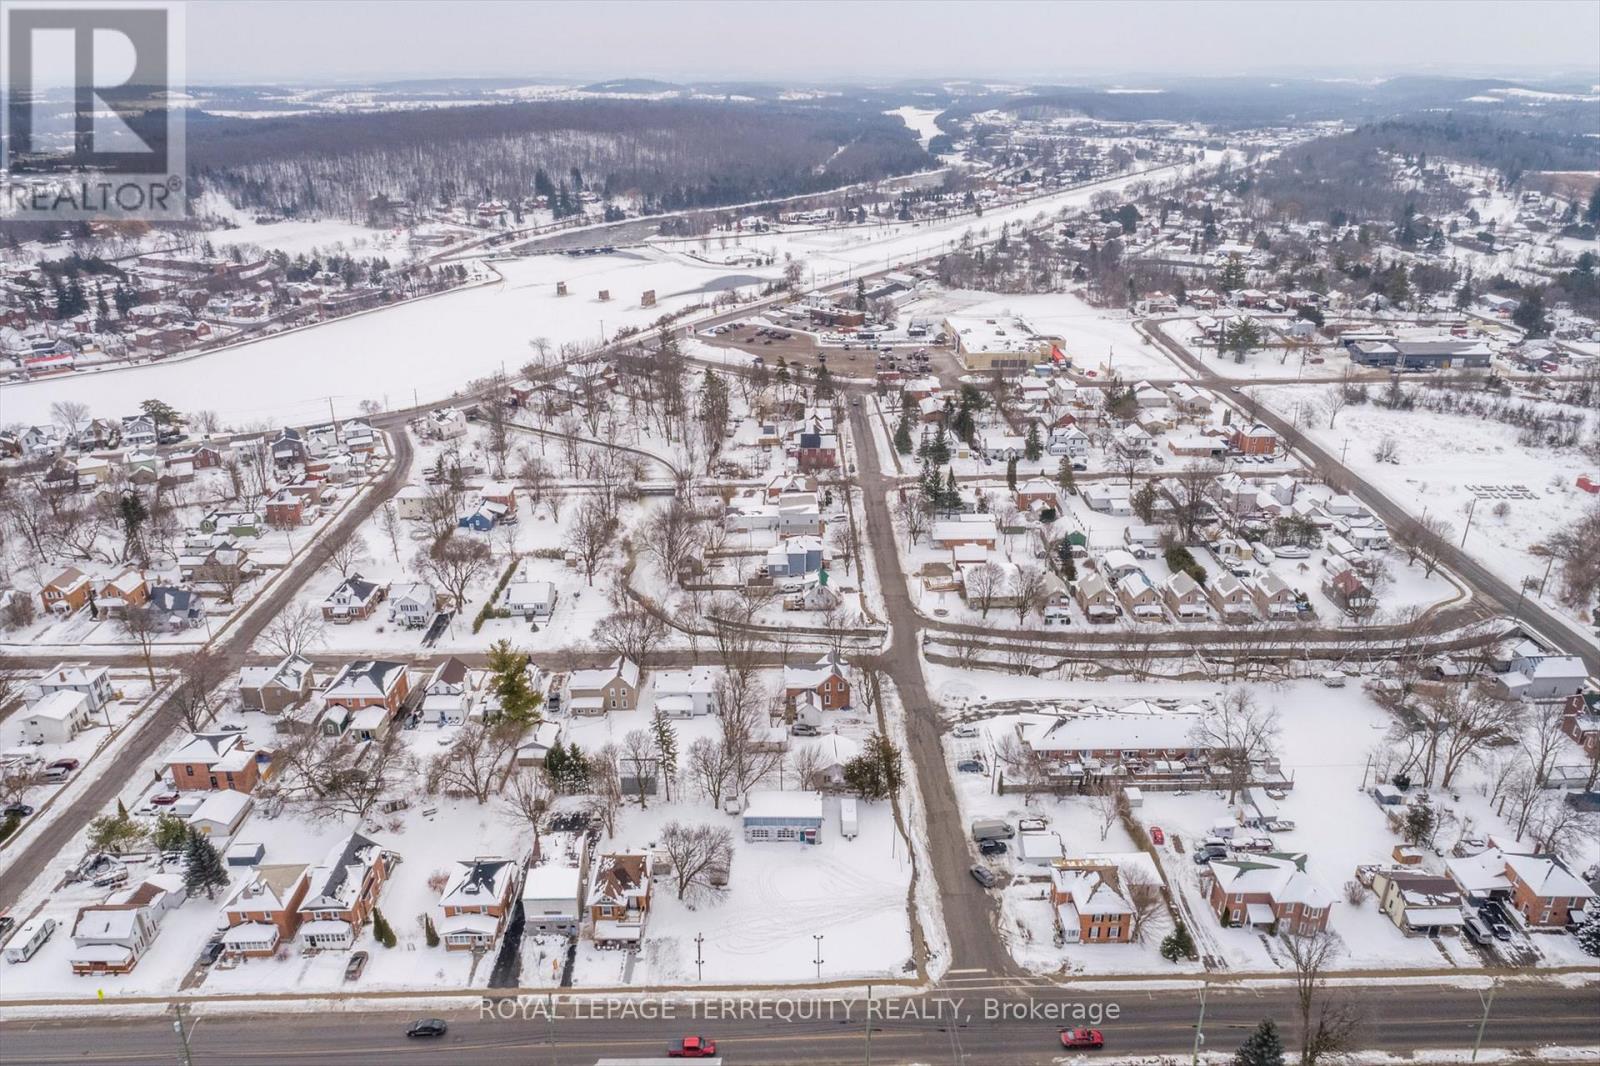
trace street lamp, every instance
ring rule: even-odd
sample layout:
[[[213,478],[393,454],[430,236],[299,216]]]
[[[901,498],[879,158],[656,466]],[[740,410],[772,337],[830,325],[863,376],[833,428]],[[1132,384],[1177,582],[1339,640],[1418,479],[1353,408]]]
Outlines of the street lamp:
[[[823,960],[821,954],[821,944],[824,938],[823,934],[813,934],[813,938],[815,945],[815,962],[817,979],[820,983],[821,977],[821,967]]]

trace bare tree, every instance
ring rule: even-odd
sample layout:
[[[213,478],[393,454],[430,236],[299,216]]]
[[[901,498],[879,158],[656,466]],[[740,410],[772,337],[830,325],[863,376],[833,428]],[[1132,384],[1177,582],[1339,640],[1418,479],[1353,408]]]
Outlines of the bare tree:
[[[435,541],[451,534],[457,527],[465,502],[464,490],[455,478],[442,478],[427,486],[419,508],[421,518]]]
[[[1153,878],[1144,870],[1130,865],[1120,870],[1122,893],[1130,908],[1130,938],[1135,942],[1140,942],[1145,938],[1156,918],[1167,910],[1161,883]]]
[[[1006,579],[1004,570],[993,562],[986,562],[966,568],[963,575],[966,599],[969,605],[978,608],[982,617],[986,618],[996,597],[1003,591]]]
[[[539,853],[542,827],[554,801],[554,793],[546,776],[539,767],[523,767],[507,776],[502,793],[503,813],[515,828],[528,830],[533,839],[533,852]]]
[[[1337,940],[1323,930],[1312,934],[1286,934],[1280,941],[1292,965],[1296,1011],[1299,1020],[1302,1046],[1300,1060],[1302,1066],[1312,1066],[1328,1059],[1341,1057],[1353,1049],[1360,1019],[1347,1002],[1325,1000],[1322,996],[1324,982],[1323,973],[1339,952]]]
[[[204,722],[213,715],[216,705],[213,700],[213,693],[227,678],[230,672],[226,660],[209,646],[200,646],[178,658],[174,665],[179,680],[173,697],[179,707],[186,728],[193,732],[199,730]]]
[[[90,409],[88,404],[73,400],[57,400],[50,405],[51,422],[61,428],[64,438],[69,442],[74,441],[82,427],[89,419]]]
[[[320,611],[308,604],[301,603],[286,608],[275,616],[262,632],[262,639],[266,646],[283,656],[303,656],[322,646],[326,636],[326,623]]]
[[[147,604],[127,607],[121,621],[121,632],[136,644],[142,661],[146,668],[149,682],[153,689],[157,685],[153,665],[155,643],[165,630],[164,619],[155,608]]]
[[[525,724],[509,719],[504,719],[492,725],[480,722],[470,722],[461,729],[454,744],[431,760],[425,784],[429,792],[471,796],[479,805],[484,804],[506,776],[508,760],[515,751],[525,731]]]
[[[454,608],[458,613],[464,609],[469,587],[489,569],[492,561],[489,546],[481,541],[462,536],[449,535],[434,543],[431,548],[418,552],[411,564],[418,576],[441,586],[452,598]]]
[[[587,583],[592,586],[595,573],[601,561],[612,548],[616,522],[596,500],[590,499],[580,508],[567,533],[566,545],[579,559],[584,571]]]
[[[1277,712],[1260,708],[1247,688],[1228,689],[1215,711],[1201,716],[1191,734],[1195,746],[1211,750],[1213,760],[1221,765],[1229,788],[1228,803],[1234,803],[1250,782],[1253,764],[1270,759],[1275,755],[1280,726]]]
[[[606,744],[589,755],[591,811],[603,821],[607,835],[615,835],[617,814],[624,800],[618,750],[614,744]]]
[[[634,600],[624,592],[618,592],[616,609],[594,625],[593,641],[615,654],[628,659],[641,666],[645,665],[650,653],[668,634],[669,626],[658,614]]]
[[[929,530],[931,517],[920,501],[908,496],[898,500],[894,509],[894,519],[906,529],[908,540],[908,548],[914,547]]]
[[[1048,596],[1049,583],[1044,570],[1040,567],[1030,564],[1021,564],[1011,577],[1010,588],[1018,618],[1019,627],[1024,624],[1028,616],[1042,608]]]
[[[686,768],[689,778],[713,806],[720,808],[729,790],[733,775],[727,751],[721,743],[709,736],[700,736],[691,743],[686,754]]]
[[[365,538],[357,532],[329,547],[328,558],[330,564],[342,579],[348,579],[361,563],[370,561],[372,557]]]
[[[727,827],[704,824],[688,825],[673,820],[662,829],[661,844],[672,864],[677,888],[677,898],[681,901],[692,888],[709,887],[710,876],[717,870],[726,870],[732,859],[733,841],[731,832]]]
[[[400,561],[400,543],[403,527],[396,505],[392,500],[386,502],[379,508],[378,517],[379,527],[389,542],[396,562]]]
[[[1117,778],[1107,775],[1095,777],[1087,792],[1099,826],[1100,839],[1102,843],[1106,841],[1111,826],[1116,824],[1126,805],[1121,786]]]
[[[1340,385],[1324,393],[1320,400],[1320,405],[1323,412],[1327,417],[1329,430],[1334,429],[1337,417],[1349,403],[1349,394],[1345,386]]]
[[[275,777],[273,788],[286,799],[305,805],[312,814],[327,818],[350,816],[363,819],[386,797],[416,776],[416,763],[398,729],[391,729],[378,739],[364,742],[341,739],[328,746],[320,733],[308,732],[277,751],[274,759],[282,758],[283,768]]]
[[[702,520],[690,504],[675,496],[667,506],[656,509],[644,523],[641,540],[645,549],[656,561],[668,581],[675,581],[685,562],[697,554],[700,546]]]

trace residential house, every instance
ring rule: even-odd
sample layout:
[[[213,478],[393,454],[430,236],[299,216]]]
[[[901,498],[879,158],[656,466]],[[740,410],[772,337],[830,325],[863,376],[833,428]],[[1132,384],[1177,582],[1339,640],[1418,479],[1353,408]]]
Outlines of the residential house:
[[[1115,585],[1116,593],[1126,612],[1139,622],[1160,622],[1164,620],[1161,594],[1156,591],[1142,570],[1134,570],[1117,579]]]
[[[1197,738],[1196,728],[1201,720],[1193,713],[1166,713],[1144,704],[1140,710],[1123,713],[1102,711],[1093,707],[1084,708],[1074,715],[1035,719],[1017,724],[1016,731],[1022,745],[1042,758],[1053,768],[1052,775],[1062,779],[1084,780],[1117,767],[1148,772],[1170,769],[1175,773],[1190,764],[1204,764],[1212,748]]]
[[[1249,594],[1257,612],[1266,619],[1275,621],[1292,620],[1299,616],[1299,601],[1294,592],[1281,578],[1271,571],[1265,571],[1258,575],[1242,581]]]
[[[548,619],[553,613],[557,604],[558,594],[553,583],[548,581],[523,579],[510,582],[505,591],[504,607],[514,615],[529,619]]]
[[[266,958],[275,954],[279,946],[293,940],[301,924],[299,909],[309,888],[309,868],[305,863],[293,864],[267,864],[256,866],[232,890],[223,905],[223,913],[229,927],[222,937],[224,955],[237,958]]]
[[[388,618],[391,623],[397,623],[408,628],[422,628],[428,625],[438,612],[439,595],[431,585],[421,582],[415,582],[393,588],[388,597]]]
[[[1322,582],[1322,591],[1338,608],[1351,615],[1364,615],[1376,608],[1376,601],[1369,586],[1353,568],[1345,568],[1331,575]]]
[[[587,905],[592,925],[593,939],[598,946],[635,946],[640,942],[651,904],[653,888],[649,856],[642,853],[606,853],[595,862]]]
[[[191,733],[165,760],[176,790],[183,791],[231,790],[247,794],[253,791],[261,779],[260,752],[253,748],[243,732]]]
[[[813,693],[822,708],[828,711],[850,707],[851,689],[847,674],[848,663],[836,653],[830,652],[810,665],[798,667],[785,666],[783,678],[786,707],[792,714],[796,699],[804,693]]]
[[[1116,596],[1105,579],[1099,574],[1090,574],[1075,584],[1074,591],[1081,609],[1091,623],[1107,623],[1115,621],[1120,613]]]
[[[1067,943],[1132,943],[1133,908],[1120,889],[1120,870],[1116,863],[1063,859],[1051,865],[1049,899],[1054,910],[1057,929]]]
[[[390,861],[386,852],[370,839],[358,833],[352,833],[331,848],[323,862],[307,873],[308,887],[297,911],[301,935],[307,945],[314,948],[350,948],[376,906],[389,870]]]
[[[80,692],[69,690],[59,690],[48,693],[20,715],[21,739],[28,743],[59,745],[68,743],[79,733],[94,724],[93,709],[87,696]]]
[[[821,832],[823,816],[821,792],[798,790],[785,791],[757,789],[748,793],[742,817],[743,838],[748,842],[793,841],[809,844],[817,843]]]
[[[1043,478],[1030,478],[1018,487],[1015,499],[1018,510],[1024,512],[1032,510],[1036,506],[1054,509],[1058,507],[1058,489],[1054,483]]]
[[[1373,877],[1372,888],[1380,909],[1405,935],[1421,935],[1456,934],[1462,926],[1464,901],[1460,889],[1450,877],[1415,870],[1396,868],[1377,871]]]
[[[624,657],[619,657],[606,668],[574,671],[568,674],[562,697],[562,705],[572,714],[603,714],[611,710],[632,710],[637,707],[641,681],[641,671],[637,664]]]
[[[68,566],[41,587],[40,598],[44,610],[57,615],[70,615],[88,605],[93,597],[93,584],[89,577],[75,567]]]
[[[99,581],[96,589],[94,603],[101,613],[110,618],[124,618],[130,608],[138,608],[150,600],[150,588],[143,574],[136,569],[129,568],[116,575]]]
[[[163,910],[151,899],[85,907],[77,912],[72,935],[73,947],[70,958],[72,973],[79,975],[129,974],[158,935]],[[152,897],[159,889],[145,895]]]
[[[1162,588],[1166,605],[1176,619],[1180,621],[1202,621],[1208,616],[1208,600],[1204,589],[1185,571],[1177,571],[1170,575]]]
[[[1241,580],[1229,572],[1221,571],[1211,576],[1207,589],[1208,595],[1219,616],[1229,623],[1241,623],[1255,620],[1254,599]]]
[[[1334,898],[1304,872],[1304,857],[1275,853],[1245,858],[1213,859],[1201,877],[1208,904],[1224,925],[1265,930],[1276,933],[1309,935],[1326,929]]]
[[[1600,697],[1580,693],[1567,697],[1563,704],[1562,731],[1581,747],[1587,757],[1592,760],[1600,756]]]
[[[1241,425],[1234,427],[1229,437],[1229,444],[1231,448],[1241,454],[1253,456],[1271,455],[1278,450],[1279,438],[1274,431],[1264,425],[1256,424],[1247,428]]]
[[[358,660],[345,664],[323,692],[323,702],[329,710],[345,713],[334,716],[341,723],[335,732],[348,732],[364,740],[376,739],[385,733],[410,691],[408,664],[383,660]]]
[[[239,675],[239,690],[242,709],[276,715],[307,700],[315,688],[314,668],[310,660],[298,655],[288,655],[274,665],[241,667]]]
[[[654,707],[667,717],[695,717],[717,713],[717,671],[709,667],[694,667],[686,670],[658,671],[654,676]]]
[[[1587,910],[1597,895],[1583,880],[1572,873],[1560,859],[1549,855],[1509,853],[1495,846],[1477,855],[1446,860],[1448,875],[1473,904],[1491,900],[1501,902],[1518,914],[1528,926],[1559,928],[1568,925],[1574,912]]]
[[[263,506],[266,521],[269,526],[276,529],[294,529],[304,524],[306,517],[305,497],[285,489],[281,489],[266,500]]]
[[[948,549],[963,545],[976,545],[993,550],[998,542],[998,531],[994,517],[986,514],[972,514],[934,522],[931,539],[934,548]]]
[[[457,862],[438,903],[439,913],[436,929],[447,950],[489,951],[497,940],[515,902],[518,885],[518,866],[514,861],[504,858],[478,858],[473,860]]]
[[[323,601],[322,610],[324,618],[337,624],[344,624],[369,618],[386,596],[388,587],[365,579],[357,572],[345,578]]]
[[[206,620],[201,596],[193,590],[175,586],[157,585],[150,588],[147,605],[159,627],[170,632],[180,632],[200,626]]]
[[[530,868],[524,877],[521,894],[525,936],[559,935],[575,936],[578,931],[580,914],[579,907],[582,873],[578,865],[553,860]]]
[[[93,667],[85,663],[74,664],[60,663],[41,675],[36,684],[44,695],[62,691],[80,692],[87,698],[90,708],[97,711],[113,700],[116,694],[112,686],[109,667]]]

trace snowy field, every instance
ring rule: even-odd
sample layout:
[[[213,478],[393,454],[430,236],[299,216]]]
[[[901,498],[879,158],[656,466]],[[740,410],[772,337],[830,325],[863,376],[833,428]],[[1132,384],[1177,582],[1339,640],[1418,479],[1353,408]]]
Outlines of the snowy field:
[[[1583,509],[1594,505],[1596,497],[1576,488],[1575,477],[1588,470],[1579,453],[1521,444],[1517,427],[1466,415],[1422,410],[1396,411],[1371,403],[1344,407],[1330,431],[1325,414],[1310,415],[1304,432],[1323,447],[1344,454],[1345,464],[1411,513],[1443,516],[1452,526],[1459,544],[1469,508],[1473,511],[1465,548],[1512,587],[1529,578],[1543,585],[1549,560],[1534,557],[1527,549],[1552,530],[1571,522]],[[1314,386],[1264,386],[1251,391],[1278,411],[1292,415],[1297,406],[1313,412],[1325,389]],[[1552,576],[1539,599],[1544,605],[1582,623],[1578,614],[1557,602],[1558,577]],[[1373,454],[1378,443],[1392,437],[1396,447],[1396,463],[1379,462]],[[1506,514],[1495,514],[1503,501]]]
[[[937,136],[942,132],[934,121],[942,111],[935,109],[925,109],[906,106],[884,113],[900,118],[911,131],[916,134],[922,147],[926,148],[933,137]]]

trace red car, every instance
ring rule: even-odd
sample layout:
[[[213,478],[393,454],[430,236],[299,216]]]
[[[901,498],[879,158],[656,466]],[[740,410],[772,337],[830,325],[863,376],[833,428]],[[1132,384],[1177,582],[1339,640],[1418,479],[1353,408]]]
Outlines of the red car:
[[[717,1047],[715,1042],[701,1036],[688,1036],[668,1047],[667,1057],[682,1058],[695,1058],[712,1057],[717,1054]]]
[[[1063,1047],[1070,1048],[1085,1048],[1098,1049],[1104,1046],[1102,1034],[1099,1030],[1077,1028],[1075,1029],[1065,1029],[1060,1032],[1060,1040]]]
[[[1164,831],[1158,826],[1151,826],[1150,833],[1151,842],[1156,845],[1160,845],[1164,844]]]
[[[60,769],[68,771],[76,770],[80,764],[79,760],[75,758],[62,758],[51,762],[48,766],[49,769]]]

